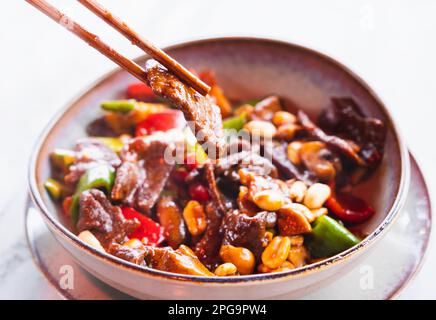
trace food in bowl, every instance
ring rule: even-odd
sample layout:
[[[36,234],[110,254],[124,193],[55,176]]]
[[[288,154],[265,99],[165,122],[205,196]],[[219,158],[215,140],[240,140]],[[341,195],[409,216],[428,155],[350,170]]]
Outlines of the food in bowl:
[[[212,87],[209,97],[203,97],[179,81],[155,62],[147,64],[149,85],[139,83],[130,85],[126,91],[126,100],[102,102],[103,116],[87,126],[89,137],[79,140],[73,150],[55,149],[51,155],[52,177],[46,183],[46,189],[60,204],[80,239],[97,249],[133,263],[169,272],[201,276],[228,276],[287,271],[333,256],[357,244],[363,236],[359,231],[359,225],[372,217],[374,212],[371,206],[353,192],[353,187],[373,173],[383,158],[386,130],[382,121],[365,116],[351,98],[333,96],[330,103],[314,123],[302,110],[292,113],[284,109],[280,97],[273,95],[249,101],[229,101],[210,70],[198,75]]]

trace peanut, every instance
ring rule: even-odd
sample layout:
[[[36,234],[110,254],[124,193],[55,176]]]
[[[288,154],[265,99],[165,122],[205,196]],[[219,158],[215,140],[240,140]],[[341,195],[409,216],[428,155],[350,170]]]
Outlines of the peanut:
[[[220,265],[216,268],[214,273],[218,276],[229,276],[236,275],[237,271],[237,267],[232,263],[225,263]]]
[[[245,275],[253,273],[254,268],[255,264],[255,258],[252,252],[246,248],[240,247],[235,247],[231,245],[222,245],[220,251],[220,256],[223,261],[234,264],[241,275]]]
[[[275,211],[280,209],[283,205],[285,201],[283,194],[279,191],[269,190],[263,190],[256,193],[253,198],[254,203],[260,208],[267,211]]]
[[[183,211],[183,217],[189,231],[193,236],[197,236],[201,234],[205,231],[207,223],[206,221],[206,217],[203,206],[199,202],[192,200],[188,202]]]
[[[317,209],[322,207],[327,199],[329,198],[331,194],[331,190],[329,186],[325,184],[317,183],[316,183],[309,187],[307,191],[306,195],[303,202],[309,209]]]
[[[261,258],[263,264],[269,268],[274,269],[278,268],[285,262],[288,256],[291,245],[291,241],[288,237],[276,236],[269,244],[266,248],[262,254]]]

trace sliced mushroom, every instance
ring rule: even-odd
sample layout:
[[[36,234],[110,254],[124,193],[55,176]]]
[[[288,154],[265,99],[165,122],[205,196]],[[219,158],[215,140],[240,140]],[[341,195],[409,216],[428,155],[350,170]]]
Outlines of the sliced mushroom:
[[[336,175],[338,169],[340,169],[340,164],[339,159],[336,159],[332,153],[327,147],[325,143],[318,141],[311,141],[311,142],[302,143],[299,153],[302,161],[308,170],[318,177],[321,181],[331,181]]]

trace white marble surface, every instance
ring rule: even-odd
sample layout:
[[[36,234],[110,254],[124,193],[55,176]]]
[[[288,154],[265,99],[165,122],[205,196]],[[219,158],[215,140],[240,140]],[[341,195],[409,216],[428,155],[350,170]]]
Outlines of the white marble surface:
[[[264,1],[217,1],[101,0],[106,5],[155,43],[162,46],[194,38],[227,35],[249,35],[278,38],[310,46],[335,57],[353,69],[368,82],[385,101],[399,124],[410,147],[424,170],[430,189],[434,192],[436,149],[432,142],[434,123],[436,116],[436,46],[434,39],[436,28],[436,2],[431,0],[409,1],[280,1],[276,0]],[[56,111],[94,80],[115,67],[112,63],[37,12],[25,2],[8,0],[0,3],[0,113],[3,148],[0,158],[0,209],[0,298],[53,299],[58,297],[34,266],[25,245],[21,207],[26,191],[26,177],[28,156],[38,134]],[[73,0],[50,0],[109,41],[113,46],[132,57],[141,53]],[[432,241],[425,264],[413,283],[402,293],[401,298],[436,299],[436,281],[433,276],[436,265],[435,246]],[[436,193],[431,192],[433,200]]]

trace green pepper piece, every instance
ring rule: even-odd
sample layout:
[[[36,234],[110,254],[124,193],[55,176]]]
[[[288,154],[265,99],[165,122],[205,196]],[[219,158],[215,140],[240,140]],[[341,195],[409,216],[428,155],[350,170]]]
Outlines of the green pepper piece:
[[[361,241],[342,225],[335,220],[327,216],[322,216],[313,223],[312,233],[308,235],[306,243],[312,257],[315,258],[319,258],[330,257],[346,250],[360,242]]]
[[[223,121],[223,128],[226,129],[232,129],[237,131],[241,130],[246,122],[246,115],[247,114],[243,113],[241,115],[230,118],[227,119]]]
[[[106,164],[102,164],[91,168],[86,171],[81,177],[76,188],[76,190],[72,198],[71,209],[71,215],[74,226],[77,224],[79,207],[79,199],[82,192],[94,188],[104,188],[108,193],[111,191],[114,181],[115,177],[114,168]]]
[[[74,163],[75,159],[76,156],[74,151],[63,149],[55,149],[51,154],[51,159],[53,164],[57,167],[62,169],[63,170],[67,170],[69,166],[73,163]]]
[[[132,100],[122,100],[106,101],[101,103],[101,108],[104,110],[112,112],[121,113],[127,113],[135,109],[136,100],[130,99]]]
[[[96,137],[97,140],[103,143],[113,151],[117,153],[121,152],[122,149],[124,145],[123,141],[119,138],[105,137]]]
[[[44,186],[50,195],[54,200],[59,200],[61,196],[62,192],[62,185],[57,181],[51,178],[50,178],[45,182]]]
[[[186,147],[187,153],[190,154],[194,153],[195,155],[196,162],[199,164],[203,164],[208,158],[207,154],[198,142],[191,130],[190,128],[186,128],[184,131]]]

